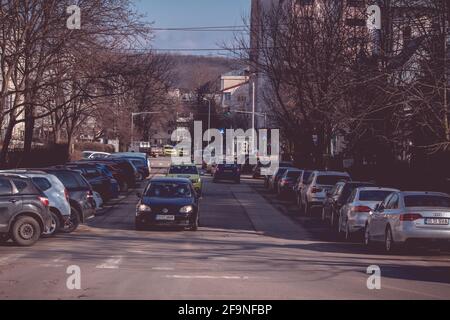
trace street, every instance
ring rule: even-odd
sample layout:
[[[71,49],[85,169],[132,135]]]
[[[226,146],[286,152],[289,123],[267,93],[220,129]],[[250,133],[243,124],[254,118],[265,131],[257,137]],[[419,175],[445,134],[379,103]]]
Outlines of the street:
[[[264,194],[261,181],[243,177],[240,185],[229,183],[212,183],[210,176],[204,176],[204,193],[200,205],[200,228],[198,232],[174,230],[155,230],[139,232],[134,229],[135,206],[138,200],[134,191],[112,206],[105,209],[74,233],[41,240],[32,248],[18,248],[11,243],[0,245],[0,299],[230,299],[447,299],[450,295],[450,255],[442,252],[423,252],[413,256],[369,254],[361,244],[330,242],[317,225],[293,218],[277,203]],[[381,267],[381,290],[369,290],[367,286],[367,268],[373,265]],[[81,271],[81,290],[69,290],[66,284],[69,275],[66,270],[70,266],[79,266]],[[155,169],[156,176],[164,173],[164,169]]]

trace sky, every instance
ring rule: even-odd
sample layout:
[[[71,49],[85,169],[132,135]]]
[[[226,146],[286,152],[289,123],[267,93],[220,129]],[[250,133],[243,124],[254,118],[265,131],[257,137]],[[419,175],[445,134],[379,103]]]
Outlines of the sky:
[[[242,17],[249,15],[251,0],[133,0],[138,12],[145,15],[147,21],[154,22],[153,27],[158,28],[203,27],[230,26],[243,25]],[[172,31],[157,31],[154,43],[154,49],[173,49],[214,48],[221,47],[224,42],[228,43],[232,42],[234,36],[233,32],[219,31],[221,32],[192,32]],[[182,52],[188,54],[219,54],[216,52]]]

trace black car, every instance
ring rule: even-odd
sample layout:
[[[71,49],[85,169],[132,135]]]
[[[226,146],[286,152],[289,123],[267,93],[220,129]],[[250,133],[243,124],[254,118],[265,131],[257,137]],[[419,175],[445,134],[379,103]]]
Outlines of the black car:
[[[71,208],[71,222],[70,226],[61,231],[72,232],[76,229],[80,223],[85,223],[87,219],[94,216],[96,211],[96,206],[93,194],[93,189],[85,178],[79,172],[65,168],[48,168],[44,169],[40,169],[40,171],[55,175],[63,184],[68,191],[69,201]]]
[[[30,246],[36,243],[44,232],[51,228],[52,218],[49,209],[49,201],[41,190],[35,186],[31,179],[24,176],[12,174],[0,174],[0,241],[7,241],[10,237],[18,246]]]
[[[337,226],[339,220],[339,216],[340,210],[345,204],[352,193],[356,189],[362,187],[374,187],[376,184],[369,182],[350,182],[342,181],[337,183],[331,191],[327,193],[327,196],[324,202],[322,213],[322,221],[329,221],[331,226]]]
[[[218,164],[214,172],[213,180],[214,184],[220,180],[229,180],[234,181],[234,182],[239,184],[241,181],[241,169],[240,165],[236,164]]]
[[[89,183],[94,191],[99,193],[105,202],[109,200],[114,197],[112,185],[111,178],[105,174],[98,168],[96,164],[82,162],[80,163],[72,163],[66,164],[66,168],[76,171],[80,172],[83,176]]]
[[[295,184],[300,176],[303,174],[303,171],[298,169],[288,169],[280,179],[278,183],[277,190],[278,188],[278,196],[282,198],[293,198],[294,194],[294,188]]]
[[[116,158],[107,158],[100,161],[96,160],[86,160],[86,162],[93,163],[97,163],[109,165],[113,167],[117,174],[113,176],[119,183],[121,190],[127,192],[129,188],[135,188],[137,184],[137,179],[139,174],[136,168],[130,161],[126,159]]]
[[[142,194],[138,194],[140,200],[136,208],[136,217],[135,222],[136,226],[136,230],[145,230],[146,227],[155,226],[167,226],[188,228],[193,231],[197,231],[199,224],[199,212],[198,197],[191,182],[187,179],[173,178],[154,178],[147,186]]]
[[[139,181],[143,181],[145,179],[149,177],[150,173],[148,162],[143,158],[130,156],[120,155],[114,155],[114,154],[109,157],[109,159],[113,159],[126,160],[130,162],[137,170],[137,175],[136,179]]]

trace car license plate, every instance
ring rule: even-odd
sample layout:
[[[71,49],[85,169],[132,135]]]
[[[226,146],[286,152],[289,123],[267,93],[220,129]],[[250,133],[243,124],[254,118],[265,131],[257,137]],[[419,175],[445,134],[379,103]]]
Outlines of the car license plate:
[[[429,218],[425,220],[425,224],[428,225],[449,225],[450,221],[450,219],[431,218],[430,218]]]
[[[175,221],[175,216],[171,215],[157,215],[156,218],[157,221]]]

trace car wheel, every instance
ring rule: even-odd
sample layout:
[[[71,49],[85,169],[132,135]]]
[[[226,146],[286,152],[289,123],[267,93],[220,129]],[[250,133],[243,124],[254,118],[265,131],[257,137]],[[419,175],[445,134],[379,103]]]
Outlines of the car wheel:
[[[324,222],[326,219],[325,212],[325,208],[323,208],[322,211],[322,221]]]
[[[191,226],[189,230],[192,231],[198,231],[199,225],[199,218],[197,217],[195,221]]]
[[[36,243],[39,239],[41,235],[42,231],[40,226],[38,222],[34,218],[27,216],[22,216],[17,219],[14,223],[12,227],[12,233],[11,231],[12,238],[15,243],[20,246],[31,246]]]
[[[78,227],[80,223],[80,218],[81,214],[80,213],[76,208],[72,207],[71,208],[71,215],[69,221],[61,228],[61,232],[64,233],[71,233],[75,231]]]
[[[59,231],[61,227],[61,223],[59,218],[57,214],[51,211],[50,210],[51,220],[51,225],[50,229],[46,232],[43,233],[43,237],[45,237],[47,238],[55,236],[58,231]]]

